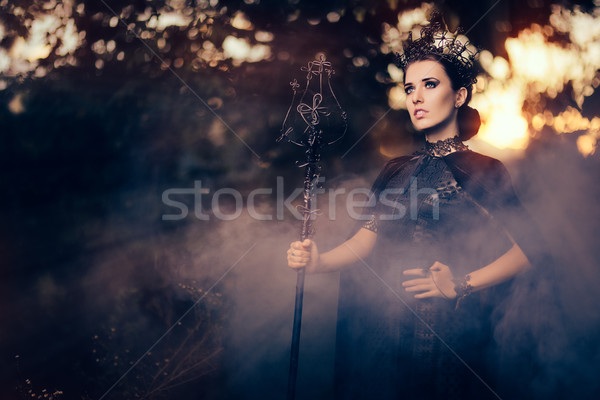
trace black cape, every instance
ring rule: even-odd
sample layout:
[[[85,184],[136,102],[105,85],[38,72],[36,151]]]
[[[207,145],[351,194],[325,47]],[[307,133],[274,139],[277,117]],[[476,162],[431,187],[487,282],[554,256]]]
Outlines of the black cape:
[[[505,296],[496,304],[491,316],[494,325],[493,334],[496,345],[497,386],[493,390],[506,396],[544,397],[557,392],[545,372],[561,353],[555,345],[565,343],[560,327],[562,320],[557,299],[554,277],[555,264],[535,222],[518,199],[507,170],[499,160],[470,151],[458,151],[442,157],[458,184],[503,227],[506,232],[519,246],[528,258],[532,266],[528,271],[515,277],[504,292]],[[356,287],[345,284],[344,275],[351,272],[341,271],[336,353],[336,377],[335,381],[337,398],[364,398],[349,394],[346,370],[353,352],[361,342],[355,338],[350,341],[347,320],[356,304]],[[418,152],[410,156],[405,156],[389,160],[373,184],[372,195],[377,196],[385,187],[390,178],[407,168],[413,171],[411,175],[416,176],[427,155]],[[395,379],[394,375],[384,376],[373,377],[380,380],[374,387],[384,382]],[[386,398],[383,393],[371,393],[372,398]]]

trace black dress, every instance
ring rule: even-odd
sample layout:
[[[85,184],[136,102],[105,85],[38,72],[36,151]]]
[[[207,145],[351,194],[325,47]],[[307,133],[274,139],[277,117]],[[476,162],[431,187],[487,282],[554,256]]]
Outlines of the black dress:
[[[515,196],[504,168],[499,161],[468,151],[457,151],[440,158],[423,149],[411,156],[393,160],[384,169],[373,188],[375,202],[366,214],[369,218],[361,227],[377,232],[377,242],[371,256],[354,267],[341,272],[336,349],[336,398],[343,399],[496,399],[496,385],[489,361],[496,352],[492,338],[491,314],[506,285],[502,285],[476,292],[462,300],[456,309],[456,301],[442,298],[416,299],[401,286],[402,282],[414,278],[401,274],[405,269],[428,268],[437,260],[449,266],[455,277],[463,276],[492,262],[513,246],[511,227],[521,218],[526,218]],[[525,240],[525,248],[535,253],[538,245]]]

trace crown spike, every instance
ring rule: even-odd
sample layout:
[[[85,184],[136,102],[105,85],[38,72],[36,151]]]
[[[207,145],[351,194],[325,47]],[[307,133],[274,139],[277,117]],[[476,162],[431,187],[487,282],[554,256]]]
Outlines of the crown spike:
[[[464,44],[456,37],[463,32],[461,27],[456,28],[456,35],[452,35],[443,21],[442,15],[436,10],[433,11],[429,20],[429,24],[422,27],[419,39],[413,39],[412,30],[408,32],[408,38],[403,44],[403,54],[396,54],[396,61],[399,67],[405,71],[408,65],[415,61],[421,60],[428,55],[432,55],[446,60],[456,67],[462,84],[467,86],[475,83],[477,73],[475,65],[476,56],[481,51],[475,47],[475,51],[470,50],[467,45],[471,43],[467,40]]]

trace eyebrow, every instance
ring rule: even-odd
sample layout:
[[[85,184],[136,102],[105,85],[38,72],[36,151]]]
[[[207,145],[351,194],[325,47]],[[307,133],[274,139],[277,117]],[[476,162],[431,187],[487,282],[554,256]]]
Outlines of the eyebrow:
[[[424,78],[420,81],[425,82],[431,80],[436,80],[434,81],[440,82],[439,79],[438,79],[434,77],[427,77],[425,78]],[[412,82],[409,82],[404,84],[405,88],[408,85],[412,85]]]

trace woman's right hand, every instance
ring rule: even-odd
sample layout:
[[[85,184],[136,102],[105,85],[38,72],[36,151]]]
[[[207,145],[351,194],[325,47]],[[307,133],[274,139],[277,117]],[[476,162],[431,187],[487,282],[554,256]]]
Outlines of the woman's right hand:
[[[291,243],[287,253],[288,267],[295,269],[306,268],[306,273],[313,273],[318,272],[320,256],[317,246],[311,239],[305,239],[303,242],[297,241]]]

